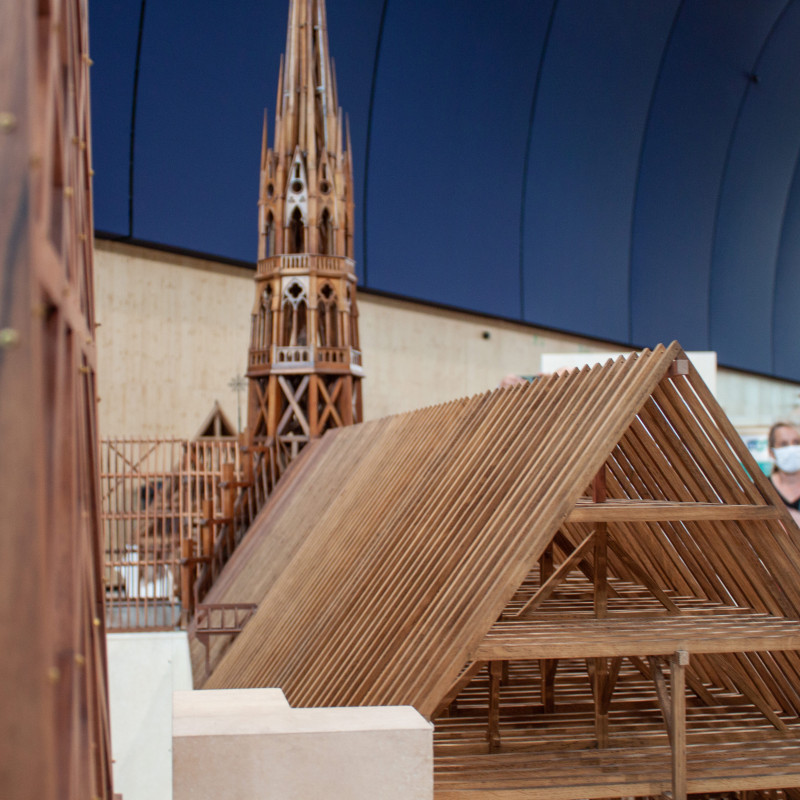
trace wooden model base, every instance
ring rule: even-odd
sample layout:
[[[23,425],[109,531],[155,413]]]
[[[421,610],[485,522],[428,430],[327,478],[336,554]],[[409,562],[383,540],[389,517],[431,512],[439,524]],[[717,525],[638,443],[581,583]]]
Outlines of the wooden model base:
[[[742,646],[748,630],[763,638],[773,626],[773,642],[796,647],[800,623],[774,620],[684,598],[675,598],[681,615],[665,619],[638,587],[611,582],[620,599],[609,603],[609,616],[600,626],[591,616],[591,585],[573,579],[560,600],[531,621],[537,630],[541,658],[492,661],[481,665],[473,678],[435,722],[435,800],[466,800],[490,797],[494,800],[574,800],[580,798],[658,797],[673,790],[673,758],[667,722],[675,702],[685,704],[685,763],[681,769],[688,794],[771,790],[775,785],[800,786],[800,719],[759,709],[741,693],[688,680],[684,694],[660,701],[653,668],[661,675],[658,682],[670,683],[670,659],[647,655],[682,647],[690,660],[706,657],[714,667],[714,655]],[[613,693],[604,715],[597,715],[590,676],[601,662],[613,678]],[[576,645],[595,657],[575,658]],[[780,659],[781,652],[759,654],[763,660]],[[583,601],[585,619],[567,611],[579,612]],[[781,795],[800,798],[800,789]],[[770,791],[762,797],[779,797]]]

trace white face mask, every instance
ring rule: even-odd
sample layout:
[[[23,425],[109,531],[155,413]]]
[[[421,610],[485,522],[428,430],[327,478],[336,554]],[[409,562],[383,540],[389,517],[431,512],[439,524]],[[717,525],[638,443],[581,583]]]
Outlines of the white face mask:
[[[800,445],[790,445],[785,447],[775,448],[773,451],[776,463],[779,470],[786,473],[792,473],[800,471]]]

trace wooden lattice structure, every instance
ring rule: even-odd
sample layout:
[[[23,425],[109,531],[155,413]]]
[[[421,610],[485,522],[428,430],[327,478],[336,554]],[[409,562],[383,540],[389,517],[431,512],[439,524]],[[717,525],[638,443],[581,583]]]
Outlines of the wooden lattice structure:
[[[214,602],[256,603],[259,609],[232,642],[211,653],[208,688],[280,686],[293,706],[411,704],[435,723],[435,788],[436,798],[593,798],[752,792],[748,797],[796,797],[800,774],[800,533],[769,483],[677,344],[611,363],[333,432],[309,449],[264,509],[217,585]],[[274,565],[266,579],[257,574],[269,557]]]
[[[0,3],[0,257],[3,261],[0,294],[0,489],[2,558],[0,562],[0,796],[7,798],[108,798],[112,798],[98,489],[93,296],[88,33],[85,0],[42,0]]]
[[[363,374],[358,337],[358,318],[353,250],[354,218],[352,154],[338,102],[329,48],[324,0],[290,0],[285,58],[281,61],[273,148],[269,148],[265,115],[260,177],[258,262],[247,375],[249,379],[248,430],[254,453],[272,448],[281,471],[305,444],[330,429],[362,420],[361,379]]]
[[[101,519],[103,526],[107,628],[115,630],[169,630],[179,626],[185,618],[193,588],[184,591],[180,565],[187,548],[192,556],[199,551],[200,532],[206,515],[204,505],[210,503],[210,518],[221,515],[220,484],[226,471],[239,479],[242,474],[239,442],[235,438],[180,440],[182,439],[102,439],[100,447]]]

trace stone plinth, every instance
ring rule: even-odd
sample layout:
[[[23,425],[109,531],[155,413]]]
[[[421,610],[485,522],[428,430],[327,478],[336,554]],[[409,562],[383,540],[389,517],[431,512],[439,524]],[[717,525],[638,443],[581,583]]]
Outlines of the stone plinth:
[[[375,800],[431,800],[433,795],[432,726],[411,707],[383,707],[291,709],[280,690],[275,689],[175,692],[173,710],[173,800],[308,800]]]

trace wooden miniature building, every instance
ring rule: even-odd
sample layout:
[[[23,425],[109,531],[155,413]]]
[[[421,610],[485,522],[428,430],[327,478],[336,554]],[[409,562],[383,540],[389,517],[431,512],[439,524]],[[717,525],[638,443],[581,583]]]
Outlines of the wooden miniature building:
[[[749,798],[800,797],[800,750],[800,532],[678,344],[613,362],[329,433],[297,459],[208,597],[217,603],[253,603],[258,608],[236,638],[216,637],[207,681],[195,641],[197,682],[208,688],[280,686],[293,706],[411,705],[435,723],[435,798],[587,798],[720,796],[720,792],[750,792]]]
[[[353,256],[354,213],[351,145],[337,98],[335,77],[329,52],[324,0],[290,0],[285,59],[281,61],[273,148],[268,147],[267,119],[265,115],[262,150],[259,204],[259,252],[248,364],[249,392],[248,432],[255,447],[274,447],[281,467],[305,444],[330,429],[362,420],[361,379],[363,374],[359,349],[355,275]]]

